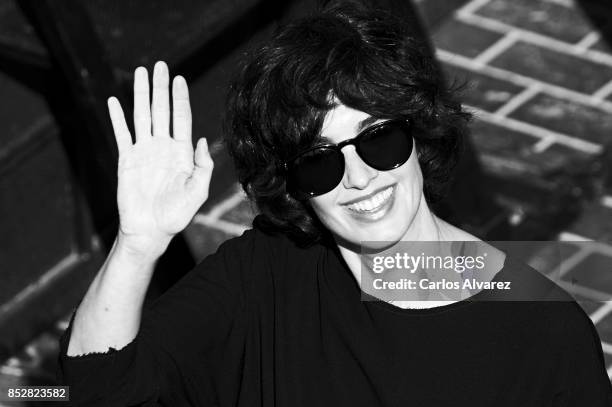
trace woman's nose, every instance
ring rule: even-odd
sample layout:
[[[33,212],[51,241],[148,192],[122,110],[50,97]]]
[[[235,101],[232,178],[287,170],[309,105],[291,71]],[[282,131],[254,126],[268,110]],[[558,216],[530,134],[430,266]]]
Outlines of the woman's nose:
[[[342,182],[345,188],[350,188],[365,189],[369,184],[377,175],[378,171],[365,163],[357,154],[354,146],[347,146],[342,150],[345,158],[345,174]]]

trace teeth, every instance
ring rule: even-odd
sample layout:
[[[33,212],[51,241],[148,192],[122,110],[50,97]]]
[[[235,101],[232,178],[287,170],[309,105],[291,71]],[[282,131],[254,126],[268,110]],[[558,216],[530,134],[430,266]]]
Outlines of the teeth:
[[[391,195],[393,191],[393,187],[389,187],[367,200],[359,201],[359,202],[348,205],[347,206],[348,209],[358,212],[371,212],[376,210],[383,205]]]

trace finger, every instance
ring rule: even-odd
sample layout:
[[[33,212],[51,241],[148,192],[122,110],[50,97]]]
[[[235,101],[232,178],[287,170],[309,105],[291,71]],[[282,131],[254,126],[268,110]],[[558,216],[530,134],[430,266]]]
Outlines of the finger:
[[[173,103],[173,134],[175,139],[179,141],[189,141],[191,144],[191,132],[192,120],[188,88],[186,81],[182,76],[176,76],[173,81],[172,93]]]
[[[114,133],[118,149],[120,154],[132,145],[132,139],[119,101],[114,97],[110,97],[107,102],[108,107]]]
[[[160,137],[169,136],[169,122],[170,118],[169,95],[169,89],[168,91],[169,82],[168,69],[166,64],[162,61],[158,61],[155,65],[154,69],[153,80],[152,116],[153,132],[153,137]]]
[[[137,142],[151,136],[151,117],[150,110],[149,87],[148,73],[145,67],[139,67],[135,70],[134,87],[134,124],[136,139]]]
[[[214,165],[208,149],[207,141],[204,137],[198,140],[196,147],[194,160],[195,166],[194,171],[189,181],[189,186],[193,194],[195,194],[202,202],[208,198],[209,186]]]

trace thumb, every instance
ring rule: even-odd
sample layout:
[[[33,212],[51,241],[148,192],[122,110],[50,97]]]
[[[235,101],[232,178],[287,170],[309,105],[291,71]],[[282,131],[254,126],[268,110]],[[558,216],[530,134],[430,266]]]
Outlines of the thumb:
[[[191,192],[203,200],[208,199],[208,194],[210,181],[214,164],[209,152],[207,140],[203,137],[198,140],[194,156],[194,169],[192,174],[188,181],[187,185]]]

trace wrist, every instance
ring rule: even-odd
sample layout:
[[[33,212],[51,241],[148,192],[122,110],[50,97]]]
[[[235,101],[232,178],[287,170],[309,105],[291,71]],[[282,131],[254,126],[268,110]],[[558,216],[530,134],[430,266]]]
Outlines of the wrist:
[[[115,242],[115,249],[127,257],[144,261],[149,260],[156,261],[165,252],[173,236],[159,236],[155,237],[127,235],[119,230]]]

